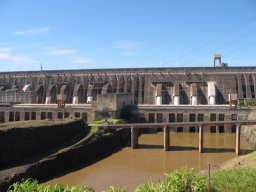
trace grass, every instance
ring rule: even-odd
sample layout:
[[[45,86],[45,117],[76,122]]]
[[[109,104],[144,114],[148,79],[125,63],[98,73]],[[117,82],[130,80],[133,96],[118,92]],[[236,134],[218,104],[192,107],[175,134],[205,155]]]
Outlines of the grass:
[[[163,192],[172,191],[178,192],[179,191],[183,192],[188,191],[196,191],[200,192],[202,191],[206,191],[207,187],[206,182],[206,178],[203,176],[201,176],[195,172],[186,168],[184,168],[184,169],[167,174],[166,175],[165,179],[157,183],[149,182],[147,184],[143,184],[138,187],[135,191],[138,192],[154,192],[159,191]]]
[[[39,184],[37,180],[27,179],[28,180],[24,180],[21,182],[14,183],[12,186],[10,186],[7,192],[95,192],[91,187],[83,186],[73,186],[71,187],[67,186],[65,187],[61,185],[56,185],[53,187],[44,184],[42,185]]]
[[[246,155],[243,155],[232,159],[224,163],[219,167],[222,169],[230,169],[247,168],[256,168],[256,152],[253,152]]]
[[[187,168],[175,171],[166,175],[164,179],[156,183],[149,181],[148,183],[139,185],[135,191],[136,192],[207,192],[207,178]],[[212,173],[211,178],[211,191],[214,192],[230,192],[228,191],[237,192],[243,191],[250,192],[256,192],[256,168],[241,168],[243,169],[223,170],[219,170]],[[14,183],[8,190],[8,192],[94,192],[94,189],[86,186],[75,186],[71,187],[67,186],[56,185],[53,187],[45,184],[41,185],[35,180],[29,179],[21,182]],[[115,187],[111,186],[104,192],[126,192],[125,187]]]
[[[248,168],[242,168],[244,169],[224,170],[220,170],[213,173],[212,177],[212,181],[213,191],[220,192],[228,192],[226,191],[239,192],[243,191],[250,192],[255,192],[256,190],[256,181],[255,183],[256,177],[256,169]]]
[[[125,121],[121,119],[109,118],[104,118],[102,119],[98,119],[94,120],[89,123],[89,126],[91,126],[91,133],[94,133],[98,131],[98,125],[104,123],[109,122],[107,123],[115,124],[122,123]]]
[[[0,130],[6,130],[14,128],[25,128],[38,127],[47,125],[51,125],[66,124],[75,121],[79,119],[66,118],[65,119],[51,120],[40,120],[22,121],[17,121],[11,122],[0,124]]]

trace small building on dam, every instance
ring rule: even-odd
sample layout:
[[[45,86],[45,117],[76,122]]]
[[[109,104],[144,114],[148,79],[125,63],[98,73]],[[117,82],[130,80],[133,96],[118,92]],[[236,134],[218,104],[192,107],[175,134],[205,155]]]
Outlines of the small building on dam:
[[[245,102],[256,98],[256,67],[232,67],[222,66],[220,67],[201,67],[157,68],[115,69],[70,70],[15,72],[0,72],[0,122],[49,119],[60,119],[68,117],[83,118],[87,121],[92,120],[106,113],[112,116],[119,116],[122,108],[128,105],[135,105],[139,119],[148,122],[182,122],[205,121],[217,121],[245,119],[250,109],[240,107],[236,107],[237,103]],[[175,127],[175,131],[197,131],[197,127]],[[212,127],[210,131],[232,131],[232,127],[220,127]]]

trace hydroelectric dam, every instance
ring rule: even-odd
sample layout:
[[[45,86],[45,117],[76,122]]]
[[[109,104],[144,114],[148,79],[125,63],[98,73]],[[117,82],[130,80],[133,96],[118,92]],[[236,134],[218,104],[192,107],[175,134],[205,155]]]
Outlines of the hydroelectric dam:
[[[119,69],[72,70],[52,71],[8,72],[0,72],[0,122],[49,119],[60,119],[68,117],[83,118],[88,122],[105,114],[112,116],[119,116],[122,110],[125,106],[132,105],[136,106],[138,120],[150,123],[179,122],[212,121],[220,121],[241,120],[245,119],[250,110],[240,107],[237,103],[244,103],[256,97],[256,67],[225,67],[157,68]],[[232,126],[213,126],[210,131],[217,132],[232,131]],[[192,126],[184,126],[180,127],[175,127],[175,131],[188,131],[193,132],[198,130],[198,127]]]

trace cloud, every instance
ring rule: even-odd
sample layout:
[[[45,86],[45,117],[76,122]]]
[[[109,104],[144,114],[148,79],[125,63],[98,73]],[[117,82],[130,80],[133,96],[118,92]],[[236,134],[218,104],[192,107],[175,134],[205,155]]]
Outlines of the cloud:
[[[122,56],[133,56],[138,54],[134,51],[130,50],[126,51],[124,51],[119,54]]]
[[[74,57],[73,60],[74,63],[81,64],[89,64],[93,62],[89,59],[85,57]]]
[[[31,35],[46,34],[50,31],[50,28],[48,27],[42,27],[40,28],[35,28],[26,30],[22,30],[11,33],[15,36],[20,36]]]
[[[39,63],[39,62],[31,58],[26,56],[20,55],[14,53],[14,48],[8,47],[4,48],[0,48],[0,60],[3,60],[12,62],[16,64],[34,64]]]
[[[14,63],[21,64],[35,64],[39,63],[39,62],[29,57],[18,55],[11,57],[11,59]]]
[[[10,58],[11,54],[11,52],[15,49],[8,47],[3,47],[5,48],[0,48],[0,60],[8,60]]]
[[[126,41],[121,41],[114,43],[114,48],[125,50],[137,49],[141,47],[142,45],[142,43],[138,42],[130,41],[124,40]]]
[[[46,49],[46,54],[50,56],[69,56],[73,54],[73,53],[77,51],[74,49],[69,49],[59,48],[53,47],[49,47],[47,48]]]
[[[9,56],[10,56],[9,53],[1,52],[0,53],[0,60],[8,60]]]
[[[125,40],[123,41],[115,42],[113,46],[116,49],[120,50],[120,55],[123,56],[132,56],[137,55],[137,51],[142,47],[143,43],[139,42]]]

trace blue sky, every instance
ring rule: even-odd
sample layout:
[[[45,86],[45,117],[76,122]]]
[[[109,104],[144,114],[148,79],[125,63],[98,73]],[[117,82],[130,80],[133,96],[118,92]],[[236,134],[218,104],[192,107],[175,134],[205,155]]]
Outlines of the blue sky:
[[[156,67],[174,67],[213,66],[213,54],[218,53],[222,54],[222,60],[232,66],[256,66],[256,0],[144,0],[21,0],[0,0],[0,71],[17,71],[40,70],[41,63],[44,70],[63,69],[119,68]]]

